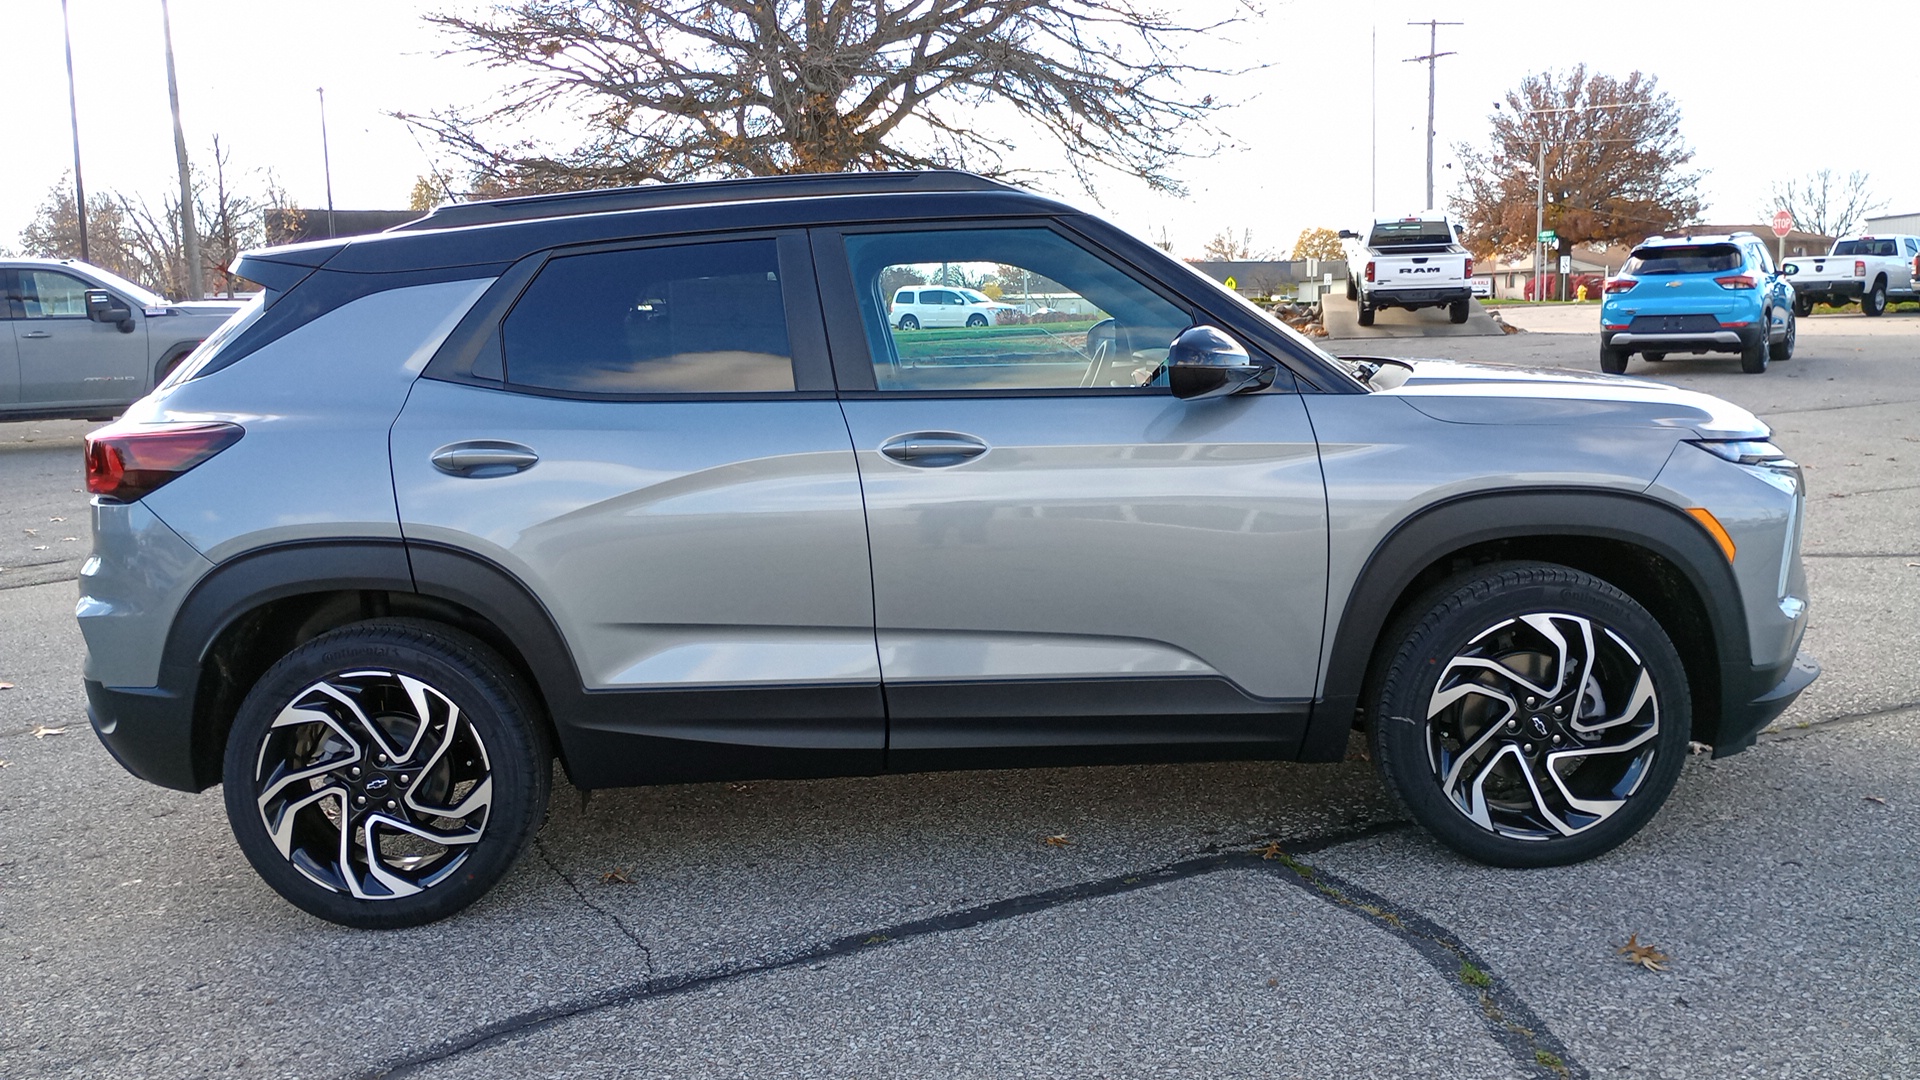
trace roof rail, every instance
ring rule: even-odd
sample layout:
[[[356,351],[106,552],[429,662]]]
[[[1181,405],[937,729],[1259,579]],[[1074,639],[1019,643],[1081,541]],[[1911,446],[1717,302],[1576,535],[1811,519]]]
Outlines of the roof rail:
[[[686,183],[658,184],[519,197],[445,205],[418,219],[386,230],[392,232],[448,228],[603,212],[723,202],[747,199],[793,198],[853,194],[1020,190],[983,176],[954,170],[800,174]]]

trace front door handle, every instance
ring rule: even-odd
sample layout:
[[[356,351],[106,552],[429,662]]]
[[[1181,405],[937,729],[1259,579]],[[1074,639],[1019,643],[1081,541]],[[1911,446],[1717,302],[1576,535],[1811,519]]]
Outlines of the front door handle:
[[[988,449],[987,443],[973,436],[949,432],[919,432],[892,437],[880,446],[880,453],[904,464],[926,467],[938,467],[959,464],[978,456]]]
[[[447,474],[467,478],[484,478],[502,476],[523,471],[538,463],[539,455],[529,447],[511,442],[484,440],[473,440],[448,444],[433,452],[430,459],[434,467]]]
[[[46,339],[52,336],[49,331],[39,330],[25,332],[22,336],[25,338],[34,339]]]

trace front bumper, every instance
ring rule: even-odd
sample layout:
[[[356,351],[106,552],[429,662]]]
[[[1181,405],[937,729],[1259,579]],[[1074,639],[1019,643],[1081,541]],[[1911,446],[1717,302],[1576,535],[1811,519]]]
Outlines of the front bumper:
[[[1726,757],[1754,745],[1759,733],[1788,708],[1801,692],[1817,678],[1821,670],[1817,662],[1804,652],[1799,652],[1783,670],[1753,672],[1756,677],[1751,685],[1771,686],[1741,706],[1723,706],[1713,753],[1714,758]]]

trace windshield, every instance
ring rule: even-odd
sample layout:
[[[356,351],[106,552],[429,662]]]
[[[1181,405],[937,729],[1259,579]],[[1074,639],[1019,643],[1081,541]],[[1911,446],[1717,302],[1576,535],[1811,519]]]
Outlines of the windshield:
[[[163,298],[142,286],[99,267],[88,265],[85,272],[98,279],[107,287],[125,294],[142,308],[162,307],[167,303]]]
[[[1445,220],[1410,220],[1404,221],[1376,223],[1368,246],[1415,245],[1451,245],[1454,239]]]
[[[1838,241],[1830,254],[1837,256],[1897,256],[1897,245],[1895,240],[1889,239],[1863,238],[1859,239]]]
[[[1640,276],[1723,272],[1739,269],[1744,262],[1737,246],[1730,244],[1702,244],[1698,245],[1672,245],[1638,249],[1623,267],[1624,276]]]

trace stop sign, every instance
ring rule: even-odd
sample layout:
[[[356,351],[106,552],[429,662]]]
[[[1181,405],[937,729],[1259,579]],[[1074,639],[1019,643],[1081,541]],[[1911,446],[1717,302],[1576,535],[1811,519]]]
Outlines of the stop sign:
[[[1780,210],[1772,218],[1772,230],[1776,237],[1784,238],[1793,228],[1793,218],[1787,210]]]

